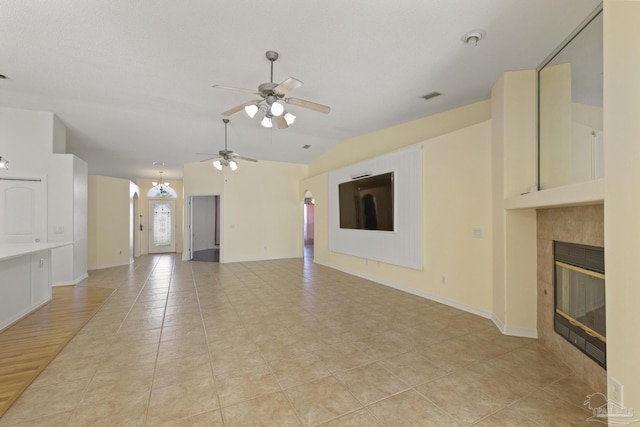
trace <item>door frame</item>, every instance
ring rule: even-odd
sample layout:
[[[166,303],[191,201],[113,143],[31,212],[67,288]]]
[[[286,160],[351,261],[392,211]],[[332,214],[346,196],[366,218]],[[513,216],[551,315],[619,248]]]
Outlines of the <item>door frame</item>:
[[[217,230],[219,234],[220,244],[220,262],[223,262],[223,225],[222,227],[224,217],[223,210],[223,198],[221,193],[197,193],[195,194],[188,194],[184,197],[187,202],[184,206],[185,215],[184,236],[183,240],[185,245],[183,249],[183,255],[182,260],[189,261],[193,259],[193,234],[192,230],[193,218],[193,212],[192,205],[194,197],[213,196],[218,196],[219,204],[219,214]]]

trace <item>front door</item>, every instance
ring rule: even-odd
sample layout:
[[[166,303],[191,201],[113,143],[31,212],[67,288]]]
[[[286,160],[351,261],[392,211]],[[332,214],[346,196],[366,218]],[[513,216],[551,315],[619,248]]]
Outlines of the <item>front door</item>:
[[[149,246],[148,253],[158,253],[175,252],[175,200],[149,200],[148,226]]]

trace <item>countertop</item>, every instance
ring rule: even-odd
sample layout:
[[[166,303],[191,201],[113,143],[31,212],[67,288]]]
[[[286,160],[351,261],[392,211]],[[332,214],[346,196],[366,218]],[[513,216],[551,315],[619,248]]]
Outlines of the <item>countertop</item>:
[[[30,254],[44,250],[48,250],[66,246],[74,244],[71,242],[53,242],[49,243],[0,243],[0,261],[25,255]]]

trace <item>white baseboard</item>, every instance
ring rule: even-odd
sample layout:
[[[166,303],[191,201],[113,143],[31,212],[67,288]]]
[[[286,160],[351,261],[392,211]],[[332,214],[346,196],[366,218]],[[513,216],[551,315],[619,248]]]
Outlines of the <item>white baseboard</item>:
[[[538,338],[537,330],[524,328],[515,328],[505,327],[503,323],[492,313],[478,308],[423,291],[410,288],[394,283],[383,280],[357,272],[327,263],[318,261],[314,261],[315,263],[337,270],[387,286],[427,299],[488,319],[490,319],[503,334],[507,335],[532,338]]]
[[[505,327],[504,323],[493,314],[492,313],[491,319],[498,329],[505,335],[521,337],[531,338],[538,339],[538,334],[537,329]]]
[[[331,268],[362,278],[412,294],[427,299],[458,309],[477,315],[484,318],[491,319],[492,313],[452,300],[443,297],[419,290],[410,288],[374,277],[365,275],[361,273],[353,271],[340,267],[326,263],[314,261],[319,264]]]
[[[504,334],[505,334],[505,328],[503,322],[499,319],[497,318],[495,314],[492,314],[491,317],[492,322],[493,322],[498,329]]]
[[[249,258],[225,259],[224,260],[221,255],[219,263],[223,264],[227,263],[246,262],[266,261],[275,260],[291,259],[295,259],[304,258],[301,256],[283,256],[279,257],[259,258]]]
[[[70,282],[56,282],[52,283],[52,287],[61,286],[76,285],[88,277],[88,273],[86,271],[84,274],[78,277],[72,281]]]
[[[501,332],[506,335],[513,336],[531,338],[538,339],[538,334],[537,329],[521,328],[515,327],[508,327]]]

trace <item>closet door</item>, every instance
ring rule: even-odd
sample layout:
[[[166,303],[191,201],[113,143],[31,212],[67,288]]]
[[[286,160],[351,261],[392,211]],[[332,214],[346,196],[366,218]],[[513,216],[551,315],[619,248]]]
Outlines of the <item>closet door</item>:
[[[42,220],[46,218],[46,204],[43,199],[42,182],[38,180],[29,181],[25,180],[0,180],[0,243],[34,243],[46,240],[46,231]]]

